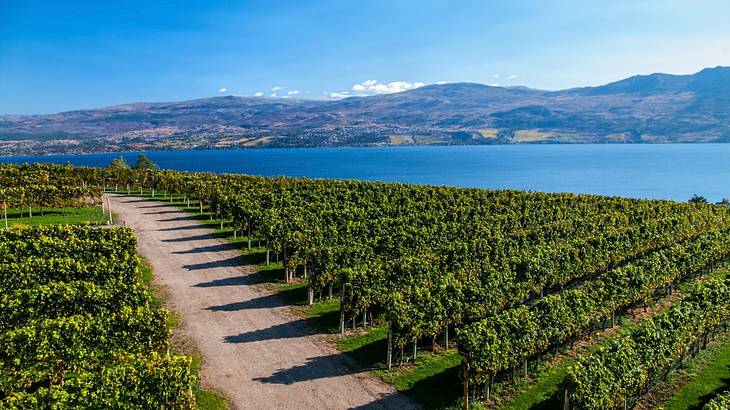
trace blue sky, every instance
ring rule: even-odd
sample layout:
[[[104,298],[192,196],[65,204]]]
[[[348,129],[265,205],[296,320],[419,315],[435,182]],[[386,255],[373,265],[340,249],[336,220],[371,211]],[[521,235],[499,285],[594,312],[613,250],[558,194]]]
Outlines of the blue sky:
[[[709,66],[730,65],[730,4],[727,0],[539,1],[514,0],[432,1],[428,0],[352,1],[348,0],[250,1],[66,1],[0,0],[0,114],[48,113],[139,101],[170,101],[231,94],[307,98],[321,98],[397,91],[422,84],[463,81],[553,89],[602,84],[635,74],[657,72],[690,73]]]

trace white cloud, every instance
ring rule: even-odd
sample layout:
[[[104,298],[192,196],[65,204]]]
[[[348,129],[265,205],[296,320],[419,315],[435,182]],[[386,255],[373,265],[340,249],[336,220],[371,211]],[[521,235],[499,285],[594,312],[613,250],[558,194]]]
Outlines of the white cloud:
[[[219,92],[223,93],[227,91],[227,88],[221,88],[220,87]]]
[[[275,92],[271,94],[270,93],[270,97],[277,97],[277,93]]]
[[[509,75],[508,78],[511,79],[516,79],[517,77],[517,75]]]
[[[442,80],[440,81],[435,82],[435,84],[439,85],[443,85],[447,83],[447,82]]]
[[[287,87],[279,86],[275,86],[270,90],[275,93],[276,92],[280,90],[282,90]]]
[[[422,82],[418,82],[396,81],[388,83],[380,83],[375,80],[367,80],[352,86],[352,90],[357,91],[367,91],[367,92],[379,94],[400,92],[421,87],[427,84]]]
[[[493,77],[495,78],[499,78],[500,76],[500,74],[496,73],[498,74],[494,74]]]
[[[256,92],[254,95],[254,96],[259,97],[263,96],[263,92]]]
[[[493,83],[491,84],[489,85],[493,87],[498,87],[499,85],[499,83]]]
[[[299,90],[295,90],[297,89],[289,91],[287,93],[288,96],[291,96],[299,94]]]
[[[345,98],[350,97],[349,93],[346,91],[342,91],[344,92],[330,92],[326,94],[329,98]]]

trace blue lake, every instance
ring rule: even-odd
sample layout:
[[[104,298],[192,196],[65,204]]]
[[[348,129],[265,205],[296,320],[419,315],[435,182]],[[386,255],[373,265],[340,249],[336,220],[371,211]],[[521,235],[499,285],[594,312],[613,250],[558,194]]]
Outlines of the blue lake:
[[[568,192],[648,198],[686,200],[696,193],[714,201],[730,196],[730,144],[597,145],[512,145],[490,146],[344,148],[266,149],[150,152],[146,154],[163,168],[178,170],[239,173],[269,176],[281,175],[299,177],[358,179],[500,189],[516,189],[555,192]],[[132,165],[138,153],[1,157],[0,162],[24,163],[31,162],[67,163],[90,166],[105,166],[121,155]]]

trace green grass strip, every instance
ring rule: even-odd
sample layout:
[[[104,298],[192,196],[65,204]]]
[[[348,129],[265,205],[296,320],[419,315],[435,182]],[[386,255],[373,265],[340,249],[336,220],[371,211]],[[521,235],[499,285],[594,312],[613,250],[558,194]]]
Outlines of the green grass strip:
[[[688,371],[692,380],[677,392],[665,405],[666,410],[683,409],[699,409],[716,395],[727,389],[730,384],[730,338],[725,338],[721,343],[710,347],[705,351],[701,353],[701,358],[693,363]]]
[[[105,224],[108,220],[108,216],[103,213],[101,207],[87,207],[83,208],[43,208],[42,214],[39,208],[33,209],[33,217],[28,217],[28,210],[24,209],[22,218],[21,213],[19,209],[8,209],[8,225],[11,227],[15,225],[24,225],[28,226],[49,225],[69,224],[73,225],[86,223],[99,224]],[[0,224],[4,225],[4,221],[0,221]]]

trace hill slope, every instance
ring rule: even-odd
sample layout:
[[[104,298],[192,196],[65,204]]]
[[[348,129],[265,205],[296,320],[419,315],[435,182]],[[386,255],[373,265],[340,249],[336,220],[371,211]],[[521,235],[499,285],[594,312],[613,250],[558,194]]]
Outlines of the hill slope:
[[[229,96],[170,103],[138,103],[48,115],[0,116],[0,155],[16,154],[157,149],[214,148],[263,146],[282,147],[408,144],[464,144],[594,142],[730,142],[730,67],[715,67],[690,75],[656,74],[632,77],[602,86],[556,91],[495,87],[471,83],[431,85],[400,93],[348,98],[335,101],[296,100]]]

